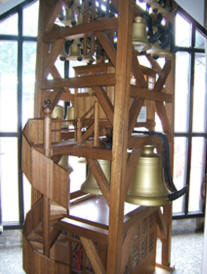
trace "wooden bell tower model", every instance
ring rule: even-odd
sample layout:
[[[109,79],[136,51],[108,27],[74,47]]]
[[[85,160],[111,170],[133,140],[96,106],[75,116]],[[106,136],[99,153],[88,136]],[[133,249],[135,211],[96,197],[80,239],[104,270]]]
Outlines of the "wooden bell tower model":
[[[28,121],[23,131],[22,153],[23,157],[23,171],[33,187],[31,210],[27,215],[23,231],[23,266],[27,274],[48,273],[60,274],[71,273],[105,273],[109,274],[132,273],[154,273],[155,269],[156,241],[159,236],[162,244],[162,263],[158,266],[170,271],[171,204],[164,205],[162,213],[159,206],[148,207],[128,204],[125,202],[130,184],[134,176],[136,168],[143,146],[152,144],[157,146],[159,153],[162,149],[161,140],[156,136],[133,133],[134,129],[145,128],[145,131],[155,131],[155,114],[159,117],[163,130],[169,141],[172,161],[173,131],[174,55],[162,58],[164,61],[162,67],[150,53],[137,51],[133,44],[133,27],[136,17],[146,17],[136,1],[128,0],[97,1],[93,0],[78,1],[66,0],[39,0],[39,29],[37,51],[35,99],[35,118]],[[70,193],[70,171],[57,163],[65,154],[70,160],[70,156],[84,157],[103,195],[99,196],[83,193],[82,190]],[[80,52],[74,68],[75,77],[63,77],[55,64],[64,49],[63,59],[72,61],[72,49]],[[172,1],[165,1],[166,7],[162,7],[155,1],[144,1],[156,11],[152,19],[164,14],[166,29],[172,17]],[[52,118],[51,114],[60,101],[73,105],[73,115],[70,120]],[[110,161],[110,180],[107,179],[98,160]],[[138,117],[144,105],[147,117],[145,121],[139,121]],[[149,65],[145,66],[139,63],[139,56],[145,57]],[[95,209],[96,214],[88,215],[91,204]],[[85,64],[77,61],[88,60]],[[69,127],[64,125],[70,123]]]

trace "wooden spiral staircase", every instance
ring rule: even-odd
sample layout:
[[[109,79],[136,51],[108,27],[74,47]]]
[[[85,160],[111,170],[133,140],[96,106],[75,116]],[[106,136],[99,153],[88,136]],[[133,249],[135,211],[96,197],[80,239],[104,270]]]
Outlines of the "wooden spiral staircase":
[[[174,57],[166,58],[163,67],[149,54],[144,54],[151,66],[147,67],[140,65],[137,57],[141,54],[132,47],[132,34],[133,18],[141,13],[140,8],[131,0],[121,1],[115,0],[106,2],[113,6],[114,16],[96,17],[95,1],[83,1],[83,23],[70,27],[61,27],[55,23],[63,5],[70,5],[71,1],[40,0],[40,5],[35,96],[35,118],[28,121],[23,131],[22,140],[22,168],[33,189],[33,199],[31,209],[27,215],[23,231],[23,265],[26,272],[31,274],[44,273],[111,273],[153,273],[155,269],[156,239],[160,237],[162,244],[162,260],[161,267],[171,272],[170,259],[171,216],[171,204],[164,207],[162,213],[159,207],[144,207],[128,205],[124,202],[143,146],[147,144],[155,144],[161,152],[161,140],[156,136],[148,136],[132,134],[135,128],[144,128],[151,131],[155,129],[155,113],[160,119],[163,131],[168,138],[172,152],[173,123]],[[92,64],[74,67],[75,77],[62,77],[55,64],[63,48],[66,40],[83,38],[83,52],[90,36],[91,50],[95,50],[95,40],[104,55],[96,55],[96,61]],[[104,196],[87,195],[81,191],[70,193],[70,172],[57,163],[63,155],[81,157],[85,158]],[[69,121],[51,118],[51,113],[60,100],[73,103],[76,115]],[[109,183],[97,159],[111,160],[111,178]],[[136,121],[143,105],[147,110],[147,118],[145,122]],[[173,13],[158,6],[159,11],[165,14],[166,20],[173,20]],[[97,216],[88,217],[87,210],[92,205],[96,207]],[[113,139],[112,148],[107,147],[108,135]],[[113,36],[118,33],[117,47],[113,42]],[[62,126],[68,121],[74,125],[70,128]],[[130,84],[132,75],[136,82]],[[132,152],[127,157],[127,150]],[[148,1],[151,5],[154,1]]]

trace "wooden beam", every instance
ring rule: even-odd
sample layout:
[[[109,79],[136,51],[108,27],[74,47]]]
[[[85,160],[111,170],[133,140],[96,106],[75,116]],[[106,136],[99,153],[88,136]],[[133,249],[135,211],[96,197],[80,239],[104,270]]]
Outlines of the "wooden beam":
[[[75,156],[80,157],[95,159],[99,159],[112,160],[112,153],[110,150],[99,148],[88,147],[84,145],[71,145],[73,146],[65,145],[59,145],[57,146],[53,145],[53,149],[52,150],[53,156],[58,155],[71,155]]]
[[[173,96],[171,94],[167,94],[163,92],[155,92],[154,90],[150,90],[146,88],[139,88],[135,86],[131,85],[130,88],[130,96],[133,97],[137,97],[148,100],[159,101],[163,102],[163,101],[168,103],[173,101]]]
[[[132,74],[133,72],[135,79],[136,77],[136,85],[139,87],[143,88],[147,88],[148,86],[147,87],[147,82],[145,81],[144,74],[141,68],[140,67],[137,56],[136,52],[133,48],[132,51]]]
[[[92,266],[96,274],[105,274],[106,272],[104,267],[97,250],[93,242],[90,240],[84,237],[80,237],[81,241]]]
[[[162,90],[168,76],[171,70],[171,60],[167,59],[163,69],[159,74],[159,78],[158,79],[153,90],[155,91],[153,92],[158,92],[158,91],[160,92]]]
[[[127,196],[128,189],[133,178],[136,170],[137,164],[139,158],[141,153],[142,147],[138,148],[134,148],[130,155],[128,160],[127,163],[127,176],[126,183],[125,196]]]
[[[47,13],[49,16],[46,21],[45,28],[46,31],[50,31],[51,27],[53,26],[54,22],[58,15],[61,9],[61,8],[63,1],[64,0],[57,0],[56,2],[55,0],[53,4],[52,2],[52,6],[48,9],[50,10],[47,10]],[[49,4],[49,1],[48,2]],[[51,3],[50,4],[51,6]]]
[[[121,273],[121,249],[123,237],[123,228],[124,208],[125,190],[126,174],[127,152],[128,129],[129,113],[129,105],[130,83],[131,62],[132,58],[132,25],[134,2],[132,1],[125,1],[119,0],[118,21],[118,37],[116,61],[116,77],[115,96],[113,138],[112,155],[113,155],[111,176],[110,193],[110,203],[109,226],[109,235],[107,261],[107,274],[114,274]]]
[[[64,46],[65,40],[63,39],[59,39],[61,40],[56,40],[52,45],[52,49],[51,51],[48,55],[48,59],[46,63],[45,64],[44,73],[44,77],[46,77],[49,72],[51,68],[51,66],[53,66],[55,61],[60,53]]]
[[[106,18],[102,19],[99,19],[95,21],[74,26],[70,28],[71,27],[66,28],[62,28],[58,26],[54,26],[52,30],[44,33],[44,40],[45,42],[49,42],[53,41],[57,39],[73,39],[75,35],[76,36],[84,35],[84,34],[97,32],[100,31],[111,30],[115,30],[117,27],[117,19],[115,18]]]
[[[132,245],[134,241],[135,236],[137,232],[137,224],[136,224],[132,226],[128,229],[127,235],[123,243],[122,249],[121,260],[121,272],[119,273],[124,273],[125,268],[128,261],[130,254],[131,256],[131,251]]]
[[[156,104],[156,111],[160,119],[162,124],[163,130],[166,134],[169,134],[169,137],[172,138],[173,136],[173,131],[171,129],[170,124],[168,118],[168,117],[165,106],[163,102],[158,102],[158,101],[154,104]]]
[[[97,160],[91,159],[89,159],[87,160],[91,170],[100,188],[107,203],[110,204],[110,195],[109,191],[110,187],[109,188],[109,183],[100,165]]]
[[[116,64],[116,51],[113,45],[111,40],[109,38],[106,33],[101,32],[97,32],[96,35],[96,36],[98,39],[101,45],[105,51],[110,60],[114,67]]]
[[[144,100],[139,98],[135,98],[135,99],[131,106],[129,116],[129,121],[128,138],[132,137],[131,136],[131,134],[135,125],[137,121],[137,118],[142,106],[143,106],[144,102]]]
[[[160,210],[160,208],[157,213],[157,217],[158,229],[158,236],[160,239],[162,241],[167,239],[167,230],[166,225],[163,219],[163,216]]]
[[[75,70],[76,75],[88,74],[99,73],[99,72],[106,73],[108,71],[108,67],[111,67],[112,65],[108,63],[100,63],[96,64],[93,64],[89,66],[77,66],[72,68]]]
[[[108,119],[112,126],[113,126],[114,107],[113,106],[104,89],[98,86],[93,88],[95,92],[95,96],[97,97],[98,101],[105,113]]]
[[[42,89],[51,89],[64,87],[73,88],[80,88],[93,87],[98,85],[103,86],[111,86],[115,85],[115,76],[112,72],[112,74],[96,75],[93,75],[78,77],[63,79],[43,80],[41,86]]]

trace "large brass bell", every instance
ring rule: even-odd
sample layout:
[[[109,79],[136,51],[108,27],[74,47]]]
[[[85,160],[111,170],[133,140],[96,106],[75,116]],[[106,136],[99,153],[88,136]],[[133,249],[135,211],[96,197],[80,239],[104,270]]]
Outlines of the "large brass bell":
[[[170,193],[165,183],[162,165],[162,160],[160,156],[154,152],[155,146],[153,145],[145,145],[138,162],[134,178],[133,179],[129,188],[128,195],[126,200],[127,202],[144,206],[161,206],[166,205],[169,201],[168,197]]]
[[[82,184],[81,189],[84,193],[89,193],[97,195],[102,195],[102,193],[90,169],[90,166],[88,169],[88,175],[86,181]],[[98,160],[99,163],[108,181],[109,179],[110,181],[110,161],[106,160]]]
[[[134,48],[140,52],[149,49],[151,45],[150,44],[147,39],[146,23],[145,19],[139,16],[138,15],[135,19],[135,21],[133,24],[132,42],[134,46]]]

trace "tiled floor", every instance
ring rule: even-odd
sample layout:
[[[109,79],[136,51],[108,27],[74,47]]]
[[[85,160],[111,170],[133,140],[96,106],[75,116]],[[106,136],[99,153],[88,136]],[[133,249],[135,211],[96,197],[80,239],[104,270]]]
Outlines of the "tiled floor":
[[[191,221],[174,221],[173,224],[172,252],[172,263],[177,269],[172,273],[177,274],[200,274],[201,272],[202,251],[203,247],[203,232],[195,232],[196,228],[196,223]],[[21,239],[21,231],[15,230],[16,231],[6,230],[0,235],[0,274],[23,274],[25,273],[22,268]],[[158,261],[159,263],[160,250],[160,246],[158,241]]]

